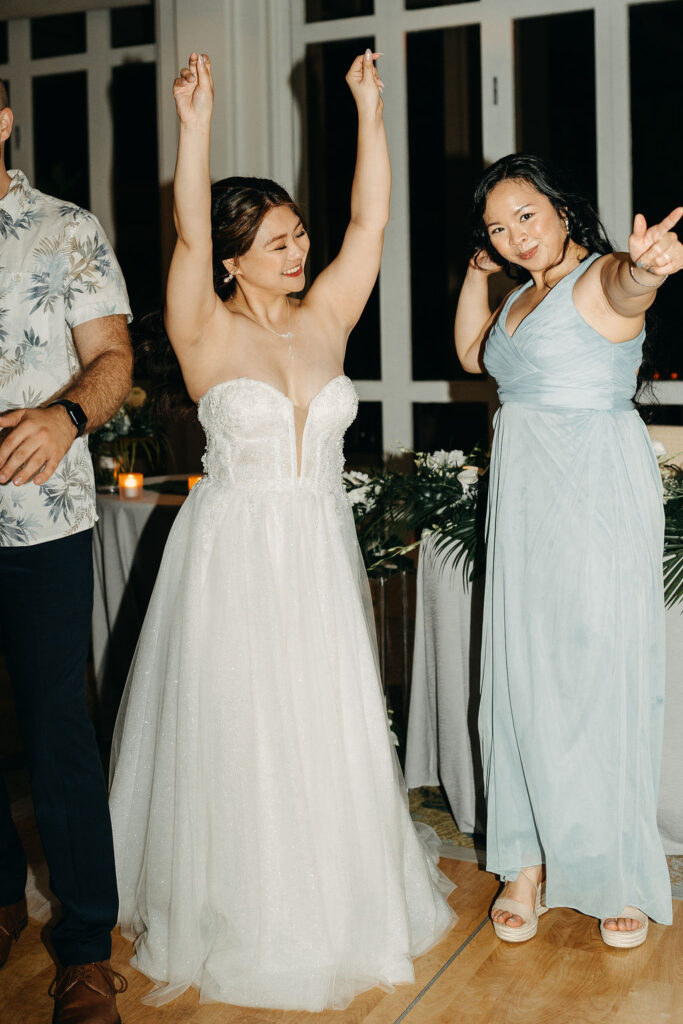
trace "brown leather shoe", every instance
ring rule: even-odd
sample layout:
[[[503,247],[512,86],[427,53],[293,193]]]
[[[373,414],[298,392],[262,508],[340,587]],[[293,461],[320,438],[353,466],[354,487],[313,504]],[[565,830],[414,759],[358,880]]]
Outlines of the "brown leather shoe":
[[[12,905],[0,907],[0,968],[4,965],[8,958],[13,940],[17,941],[21,931],[26,925],[28,920],[26,899],[24,896],[20,901]]]
[[[116,1005],[116,993],[125,991],[127,983],[123,977],[112,969],[109,961],[100,961],[82,965],[70,965],[60,971],[51,991],[55,999],[53,1024],[122,1024]]]

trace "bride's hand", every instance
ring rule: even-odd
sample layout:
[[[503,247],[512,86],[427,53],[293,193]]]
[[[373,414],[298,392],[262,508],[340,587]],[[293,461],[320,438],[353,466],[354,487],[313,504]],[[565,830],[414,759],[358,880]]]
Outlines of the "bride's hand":
[[[374,53],[368,49],[365,54],[356,57],[346,76],[346,80],[360,113],[364,111],[373,113],[384,108],[381,94],[384,87],[374,63],[382,54]]]
[[[214,87],[209,57],[205,54],[191,53],[189,66],[182,69],[178,78],[174,80],[173,93],[179,118],[182,124],[192,126],[209,125],[213,109]]]
[[[643,214],[635,214],[633,229],[628,241],[630,259],[634,265],[649,272],[653,277],[662,277],[676,272],[683,267],[683,245],[676,234],[672,229],[683,216],[683,207],[677,207],[662,222],[649,228]]]

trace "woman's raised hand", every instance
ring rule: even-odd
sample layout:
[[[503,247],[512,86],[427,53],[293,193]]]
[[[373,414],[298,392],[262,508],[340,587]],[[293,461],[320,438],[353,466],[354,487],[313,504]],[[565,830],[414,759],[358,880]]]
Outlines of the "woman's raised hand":
[[[182,69],[178,78],[174,80],[173,93],[179,118],[183,125],[194,125],[209,124],[213,108],[214,86],[209,57],[205,54],[192,53],[189,60],[189,66]]]
[[[488,275],[501,271],[501,267],[498,263],[494,262],[488,254],[485,249],[480,249],[469,259],[469,267],[474,270],[481,272]]]
[[[673,228],[683,216],[683,207],[677,207],[660,223],[648,228],[645,217],[641,214],[636,214],[631,235],[628,242],[630,258],[635,265],[650,272],[654,276],[666,276],[683,268],[683,246]]]
[[[365,54],[356,57],[346,76],[346,81],[350,89],[359,111],[364,111],[372,113],[382,109],[383,103],[381,94],[384,87],[374,63],[382,54],[373,52],[368,49]]]

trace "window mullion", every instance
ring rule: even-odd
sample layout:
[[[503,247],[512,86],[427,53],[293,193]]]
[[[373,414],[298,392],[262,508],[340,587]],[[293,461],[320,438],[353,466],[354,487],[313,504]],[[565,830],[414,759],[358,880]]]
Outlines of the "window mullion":
[[[8,24],[9,62],[7,68],[15,127],[12,140],[12,162],[15,168],[20,168],[26,175],[29,181],[33,182],[35,169],[33,138],[33,104],[32,100],[30,42],[30,22],[28,18],[10,20]]]

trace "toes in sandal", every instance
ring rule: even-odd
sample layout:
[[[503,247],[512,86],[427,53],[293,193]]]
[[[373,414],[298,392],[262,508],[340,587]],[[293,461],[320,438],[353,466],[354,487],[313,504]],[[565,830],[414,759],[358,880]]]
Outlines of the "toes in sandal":
[[[544,904],[545,894],[545,882],[536,885],[523,869],[519,872],[526,877],[535,890],[535,904],[533,908],[522,902],[505,897],[499,897],[492,906],[492,910],[500,910],[512,914],[521,918],[524,924],[514,927],[501,922],[492,921],[494,931],[498,938],[508,942],[524,942],[534,937],[537,931],[539,917],[550,909]]]
[[[641,927],[623,931],[605,928],[605,919],[600,919],[600,932],[603,942],[608,946],[620,948],[632,948],[643,944],[646,940],[648,928],[648,918],[643,912],[632,906],[626,906],[620,914],[610,919],[625,918],[636,920],[640,923]]]

